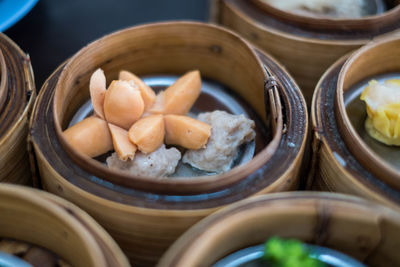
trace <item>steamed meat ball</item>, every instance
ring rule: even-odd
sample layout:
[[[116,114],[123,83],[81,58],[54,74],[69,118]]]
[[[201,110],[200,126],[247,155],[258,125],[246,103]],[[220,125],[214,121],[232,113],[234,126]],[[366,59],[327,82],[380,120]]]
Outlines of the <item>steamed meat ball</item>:
[[[171,148],[167,149],[163,143],[157,150],[149,154],[145,154],[140,152],[136,153],[134,160],[121,161],[115,152],[106,160],[108,167],[112,169],[125,171],[132,175],[137,176],[154,177],[152,178],[161,177],[165,177],[170,175],[175,172],[176,167],[178,163],[181,158],[181,153],[175,148]]]
[[[188,150],[184,155],[182,161],[189,164],[194,167],[206,171],[218,173],[229,171],[237,154],[240,145],[244,143],[249,142],[255,138],[255,132],[254,130],[255,124],[252,120],[248,119],[243,115],[233,115],[223,111],[213,111],[215,112],[200,113],[197,119],[210,125],[211,125],[211,135],[205,148],[194,150]]]

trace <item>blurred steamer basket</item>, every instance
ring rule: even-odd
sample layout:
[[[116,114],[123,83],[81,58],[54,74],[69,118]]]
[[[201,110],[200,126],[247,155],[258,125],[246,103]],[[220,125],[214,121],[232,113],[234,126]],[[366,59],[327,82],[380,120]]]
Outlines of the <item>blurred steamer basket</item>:
[[[304,94],[307,104],[311,103],[314,89],[323,72],[339,58],[347,53],[364,45],[377,36],[400,31],[400,10],[399,1],[365,1],[373,5],[384,6],[389,10],[385,12],[353,19],[307,16],[274,8],[263,0],[214,0],[212,4],[210,15],[212,20],[237,32],[257,47],[269,53],[282,63],[293,76],[298,83]]]
[[[29,57],[15,43],[2,33],[0,33],[0,182],[14,183],[17,184],[32,185],[32,181],[27,150],[28,120],[36,95],[33,74]]]
[[[368,84],[370,80],[375,79],[381,82],[387,79],[400,78],[400,36],[393,35],[378,38],[350,55],[344,56],[331,66],[322,77],[316,88],[312,105],[312,121],[314,132],[314,137],[312,142],[313,152],[313,169],[315,176],[310,181],[314,188],[321,190],[326,190],[352,194],[375,200],[393,207],[398,207],[400,203],[400,176],[399,147],[386,145],[375,140],[366,133],[364,123],[367,117],[365,103],[359,99],[362,91]]]
[[[199,222],[178,239],[163,256],[158,266],[170,267],[199,266],[211,266],[223,258],[239,250],[264,243],[268,239],[276,236],[287,239],[297,239],[308,244],[313,244],[337,250],[363,262],[368,266],[398,266],[400,262],[400,257],[395,248],[400,244],[400,237],[398,233],[400,226],[400,216],[399,212],[384,206],[357,197],[340,194],[313,192],[284,192],[250,198],[234,204],[213,214]],[[243,266],[247,264],[253,266],[261,266],[252,262],[247,262],[242,265],[237,264],[238,260],[234,262],[230,262],[232,266]],[[335,265],[331,255],[324,255],[331,259],[334,266],[354,266],[348,262]],[[254,251],[252,255],[243,256],[240,261],[244,262],[250,258],[254,258]]]
[[[5,184],[0,184],[0,251],[20,257],[36,266],[64,266],[57,262],[61,261],[69,266],[128,267],[129,263],[126,257],[115,242],[100,225],[95,222],[88,214],[69,202],[46,192],[17,185]]]

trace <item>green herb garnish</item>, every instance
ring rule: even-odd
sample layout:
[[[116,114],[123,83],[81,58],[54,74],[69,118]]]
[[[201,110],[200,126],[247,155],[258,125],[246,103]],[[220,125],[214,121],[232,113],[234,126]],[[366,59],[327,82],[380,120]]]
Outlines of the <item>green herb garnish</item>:
[[[265,244],[264,251],[264,259],[268,261],[268,263],[275,267],[324,267],[327,265],[317,259],[310,257],[310,252],[308,248],[304,246],[302,242],[297,240],[284,240],[277,237],[273,237],[268,240]]]

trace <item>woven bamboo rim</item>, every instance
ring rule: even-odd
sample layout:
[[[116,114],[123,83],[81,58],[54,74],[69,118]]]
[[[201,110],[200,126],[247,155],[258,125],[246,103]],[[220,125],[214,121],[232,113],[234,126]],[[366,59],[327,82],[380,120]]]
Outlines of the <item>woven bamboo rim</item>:
[[[299,177],[307,140],[308,118],[305,102],[298,87],[293,80],[282,67],[268,55],[255,50],[257,56],[268,69],[278,82],[277,90],[282,106],[282,120],[284,128],[279,146],[267,164],[238,183],[212,193],[203,192],[187,194],[158,193],[138,190],[110,183],[84,170],[72,160],[62,146],[56,133],[52,106],[55,88],[64,65],[60,66],[43,85],[32,113],[30,139],[35,152],[37,169],[40,173],[43,187],[47,190],[63,197],[75,203],[89,213],[102,225],[107,229],[135,265],[153,265],[172,242],[183,232],[196,222],[221,207],[253,195],[281,191],[295,190],[299,185]],[[198,24],[188,23],[192,27]],[[208,44],[205,49],[210,52]],[[175,23],[170,23],[172,28]]]
[[[6,182],[26,184],[32,184],[28,156],[26,149],[26,140],[28,129],[28,117],[36,96],[33,74],[29,58],[21,49],[6,36],[0,33],[0,132],[0,182]]]
[[[262,93],[267,76],[262,64],[249,44],[236,35],[215,26],[196,23],[179,22],[174,24],[168,23],[149,25],[137,27],[132,31],[128,29],[107,36],[92,43],[77,53],[67,64],[61,73],[55,90],[54,103],[54,119],[57,135],[63,147],[74,161],[84,169],[107,181],[132,188],[154,192],[175,193],[183,194],[216,191],[238,182],[255,171],[268,162],[276,150],[280,142],[283,128],[281,103],[276,91],[270,96],[274,99],[267,105],[276,105],[271,109],[276,111],[276,125],[273,129],[273,139],[267,146],[248,163],[237,167],[226,173],[216,176],[202,176],[195,179],[186,178],[178,179],[167,179],[157,180],[146,177],[133,176],[121,171],[112,170],[103,164],[73,149],[64,138],[62,125],[66,123],[65,119],[67,110],[72,104],[73,96],[79,93],[73,86],[78,78],[82,82],[82,77],[93,64],[90,59],[98,57],[101,53],[106,54],[106,50],[116,50],[125,43],[129,45],[132,32],[136,33],[144,39],[160,35],[166,32],[179,38],[184,38],[186,28],[197,30],[204,39],[188,38],[184,41],[185,45],[190,46],[201,45],[205,42],[213,42],[220,43],[232,41],[236,42],[235,53],[248,55],[248,66],[258,65],[258,69],[253,70],[259,72],[252,76],[259,79],[256,85]],[[202,64],[192,56],[190,60],[196,61],[202,73],[213,76],[212,72],[206,68],[211,68],[215,70],[215,64]],[[265,102],[252,101],[257,104],[256,109],[259,115],[265,118],[265,113],[260,106]],[[191,63],[175,61],[177,65],[171,69],[181,69]],[[157,63],[152,66],[157,72],[170,71],[172,66],[157,69]],[[113,60],[111,56],[103,56],[96,65],[108,60]],[[230,84],[233,88],[237,87],[234,80],[230,81],[225,78],[224,82]],[[164,39],[175,45],[183,47],[182,44],[176,44],[172,39]],[[242,91],[242,97],[249,99],[246,93]],[[114,57],[120,56],[114,52],[110,53]],[[222,53],[222,59],[221,64],[225,59]],[[159,45],[155,42],[154,49]],[[231,53],[232,50],[223,53]],[[191,56],[187,52],[186,57]],[[186,50],[182,49],[184,55]],[[224,49],[229,50],[229,46]],[[144,71],[139,68],[139,72]],[[250,85],[254,88],[254,84]]]
[[[333,248],[348,254],[372,266],[397,266],[400,262],[400,257],[395,248],[400,242],[397,233],[400,227],[400,214],[392,209],[358,198],[341,194],[306,192],[294,192],[292,193],[279,193],[255,197],[239,202],[213,214],[198,223],[183,235],[172,245],[159,262],[158,266],[210,266],[218,260],[235,251],[246,247],[263,243],[270,237],[277,236],[284,238],[296,238],[305,242]]]
[[[352,153],[362,165],[372,173],[384,181],[397,189],[400,189],[400,173],[381,158],[360,138],[353,126],[347,114],[343,95],[351,86],[365,78],[370,76],[387,72],[400,70],[400,51],[396,51],[400,49],[400,38],[395,36],[391,36],[374,41],[355,52],[352,56],[347,59],[340,72],[338,79],[336,98],[336,111],[338,115],[338,122],[339,128],[343,134],[343,138]]]
[[[352,19],[329,17],[306,16],[286,11],[276,8],[262,0],[252,0],[258,7],[268,14],[276,17],[289,23],[296,25],[314,29],[333,30],[341,30],[350,31],[359,30],[363,31],[372,30],[379,28],[382,28],[397,21],[400,14],[400,7],[398,3],[394,3],[395,6],[389,10],[380,14],[365,16],[360,18]],[[374,0],[375,3],[379,4],[380,0]]]
[[[346,55],[341,58],[330,67],[321,78],[316,87],[311,108],[312,125],[314,134],[312,142],[313,157],[309,182],[309,188],[326,191],[331,191],[355,195],[374,200],[397,209],[400,202],[400,192],[386,183],[377,176],[373,174],[363,165],[362,165],[349,149],[343,137],[343,133],[339,129],[337,116],[335,112],[336,91],[339,74],[345,62],[350,55]]]
[[[1,236],[27,242],[33,244],[39,245],[59,255],[69,263],[75,266],[129,266],[128,261],[116,244],[100,226],[84,212],[70,203],[47,193],[38,191],[34,189],[24,188],[19,186],[2,184],[0,187],[0,198],[2,199],[0,207],[2,216],[0,231]]]
[[[7,79],[8,71],[7,73],[6,63],[3,54],[0,49],[0,111],[3,107],[5,102],[6,101],[8,88],[7,87],[8,82]]]

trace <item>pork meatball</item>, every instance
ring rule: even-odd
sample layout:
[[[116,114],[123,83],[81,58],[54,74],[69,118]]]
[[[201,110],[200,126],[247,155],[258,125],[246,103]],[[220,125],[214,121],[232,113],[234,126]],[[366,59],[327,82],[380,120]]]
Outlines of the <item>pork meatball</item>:
[[[198,169],[219,174],[230,170],[237,155],[240,145],[252,141],[255,137],[255,122],[242,115],[233,115],[223,111],[212,111],[214,112],[200,113],[197,119],[211,125],[211,135],[205,148],[194,150],[187,150],[183,157],[182,161]]]

